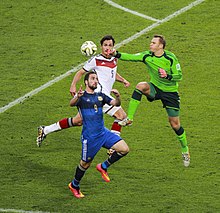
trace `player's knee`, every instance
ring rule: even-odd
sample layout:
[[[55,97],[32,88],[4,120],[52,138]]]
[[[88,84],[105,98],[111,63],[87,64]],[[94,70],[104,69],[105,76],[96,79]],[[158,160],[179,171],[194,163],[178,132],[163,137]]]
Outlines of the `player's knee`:
[[[130,152],[128,151],[130,151],[128,145],[125,151],[126,155]]]
[[[92,162],[93,161],[87,162],[81,160],[80,163],[80,167],[81,165],[84,169],[88,169],[90,166]]]
[[[82,126],[82,121],[83,120],[79,121],[75,124],[77,124],[77,126]]]
[[[118,115],[117,118],[118,120],[122,120],[126,118],[127,116],[127,115],[124,111]]]
[[[177,130],[180,128],[180,124],[179,121],[175,121],[171,120],[169,121],[172,128],[172,129]]]
[[[126,118],[127,116],[127,115],[123,109],[121,108],[117,111],[116,112],[114,115],[115,118],[119,120],[122,120]]]
[[[140,90],[141,92],[143,88],[143,83],[141,82],[136,85],[136,89]]]
[[[141,82],[136,85],[136,89],[140,90],[141,92],[145,94],[145,95],[149,93],[150,89],[150,88],[147,82]]]
[[[80,119],[72,118],[72,122],[74,126],[82,126],[82,120]]]
[[[125,156],[126,155],[129,153],[129,148],[127,144],[125,144],[122,148],[120,152],[122,154]]]
[[[125,141],[123,140],[121,140],[115,144],[112,148],[113,149],[118,153],[122,153],[120,154],[125,155],[129,153],[129,148]]]

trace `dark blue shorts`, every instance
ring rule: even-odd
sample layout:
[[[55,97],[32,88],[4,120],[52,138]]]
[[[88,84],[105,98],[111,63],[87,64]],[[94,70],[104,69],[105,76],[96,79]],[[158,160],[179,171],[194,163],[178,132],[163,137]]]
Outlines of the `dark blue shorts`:
[[[81,159],[86,162],[89,162],[93,160],[95,156],[102,147],[109,149],[116,143],[121,140],[122,140],[120,136],[117,135],[109,130],[105,128],[105,131],[100,135],[96,137],[91,138],[87,136],[82,135],[81,139],[82,145],[82,150]]]

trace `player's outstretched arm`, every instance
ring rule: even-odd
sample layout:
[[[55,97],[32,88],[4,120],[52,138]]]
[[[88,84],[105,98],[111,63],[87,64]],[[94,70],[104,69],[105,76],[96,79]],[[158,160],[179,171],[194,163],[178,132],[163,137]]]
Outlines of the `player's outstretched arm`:
[[[146,56],[147,51],[141,52],[135,54],[123,53],[119,52],[114,49],[109,53],[109,54],[115,57],[125,61],[143,62],[143,58],[145,54]]]
[[[75,75],[71,84],[70,89],[70,93],[73,97],[76,93],[76,84],[80,81],[81,77],[85,74],[86,71],[84,69],[80,69]]]
[[[81,85],[79,90],[71,100],[70,102],[70,106],[76,106],[77,103],[79,99],[83,94],[82,85]]]

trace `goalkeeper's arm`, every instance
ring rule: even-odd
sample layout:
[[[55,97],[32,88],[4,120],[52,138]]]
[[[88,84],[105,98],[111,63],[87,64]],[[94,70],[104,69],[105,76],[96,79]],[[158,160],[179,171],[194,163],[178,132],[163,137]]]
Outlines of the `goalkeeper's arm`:
[[[136,61],[143,62],[144,54],[145,56],[146,52],[137,53],[135,54],[123,53],[119,52],[114,49],[113,49],[111,53],[109,54],[121,60],[128,61]]]
[[[121,53],[117,51],[116,52],[115,57],[120,59],[121,60],[128,61],[132,61],[136,62],[140,61],[138,62],[143,62],[143,59],[145,54],[144,52],[133,54],[125,53]]]

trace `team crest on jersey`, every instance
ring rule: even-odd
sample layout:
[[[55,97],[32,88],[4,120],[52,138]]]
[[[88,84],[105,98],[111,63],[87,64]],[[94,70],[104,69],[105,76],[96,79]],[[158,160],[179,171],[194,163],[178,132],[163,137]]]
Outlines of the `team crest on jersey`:
[[[103,100],[102,96],[98,96],[98,100],[101,101]]]
[[[179,62],[177,65],[176,63],[176,69],[179,70],[181,69]]]

